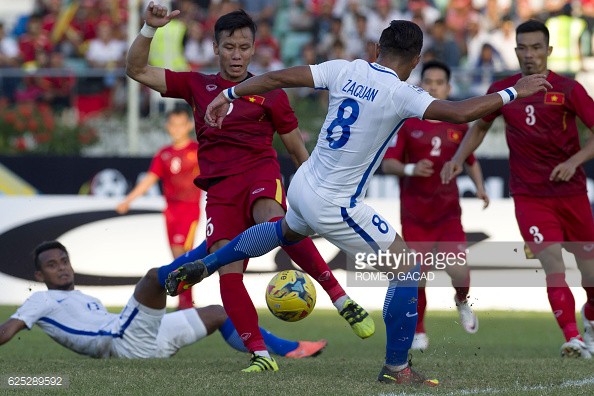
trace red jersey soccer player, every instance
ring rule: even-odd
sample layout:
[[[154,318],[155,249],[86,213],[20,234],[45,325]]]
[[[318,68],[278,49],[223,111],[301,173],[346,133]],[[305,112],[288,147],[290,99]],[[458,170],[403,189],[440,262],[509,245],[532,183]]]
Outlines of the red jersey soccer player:
[[[200,201],[201,191],[193,185],[193,181],[199,174],[197,154],[198,144],[189,137],[193,127],[192,118],[185,109],[176,109],[168,113],[166,127],[172,141],[172,145],[164,147],[154,156],[147,174],[115,209],[120,214],[128,213],[131,202],[146,193],[154,184],[161,180],[163,189],[163,195],[167,204],[164,214],[170,247],[174,258],[178,257],[191,249],[194,241],[194,235],[200,213]],[[179,295],[179,309],[185,309],[193,307],[191,288]]]
[[[397,136],[396,144],[388,149],[382,163],[384,173],[400,176],[400,209],[402,228],[402,236],[410,248],[425,255],[439,252],[457,254],[466,250],[466,239],[461,222],[461,212],[458,189],[455,183],[441,184],[439,172],[446,160],[452,157],[468,129],[467,124],[454,124],[438,121],[414,119],[408,119],[403,125]],[[456,291],[455,302],[459,312],[462,326],[469,334],[478,332],[478,320],[467,303],[470,281],[470,273],[467,265],[447,265],[445,269],[449,276]],[[449,82],[451,72],[448,66],[438,61],[424,63],[421,73],[421,87],[437,99],[447,100],[451,88]],[[425,282],[421,281],[418,296],[418,321],[411,349],[425,350],[428,346],[428,338],[425,331],[424,320],[426,304]],[[468,172],[477,187],[477,196],[485,201],[485,208],[489,202],[483,186],[482,172],[479,164],[471,154],[466,162]],[[427,267],[422,266],[423,270],[431,270]]]
[[[295,117],[284,91],[276,90],[260,96],[255,95],[242,98],[234,103],[222,129],[210,127],[203,120],[206,107],[219,93],[250,77],[247,67],[254,53],[255,24],[247,14],[240,10],[222,16],[216,21],[213,48],[219,58],[220,74],[206,75],[194,72],[178,73],[147,65],[147,59],[154,28],[163,26],[178,15],[179,10],[168,14],[167,9],[151,2],[145,13],[146,23],[129,50],[127,70],[129,76],[169,97],[183,98],[192,106],[199,146],[200,177],[195,181],[198,186],[208,191],[206,210],[207,220],[207,246],[211,253],[219,249],[244,230],[255,224],[283,217],[286,211],[285,196],[275,151],[272,146],[273,135],[276,130],[298,166],[308,158]],[[277,363],[269,356],[258,327],[257,313],[243,283],[244,264],[240,261],[219,270],[221,297],[226,311],[250,351],[254,352],[251,364],[245,371],[278,371]],[[283,248],[296,263],[319,282],[341,314],[349,323],[356,334],[362,338],[371,336],[375,329],[373,321],[366,311],[348,297],[309,238],[297,244]]]
[[[506,136],[510,151],[510,189],[514,200],[516,217],[522,236],[545,270],[548,298],[553,312],[566,340],[561,349],[561,356],[590,358],[594,350],[594,253],[592,246],[594,239],[594,222],[590,205],[586,192],[586,176],[581,164],[594,157],[594,137],[591,135],[581,150],[576,121],[577,115],[591,131],[594,126],[594,102],[580,83],[547,70],[547,58],[553,49],[549,44],[549,31],[543,23],[532,20],[518,26],[516,33],[516,53],[523,72],[493,84],[488,92],[494,92],[515,82],[523,75],[548,74],[547,81],[554,87],[547,92],[512,102],[474,124],[451,162],[443,166],[442,180],[447,183],[460,171],[462,161],[478,147],[495,118],[502,114],[506,124]],[[565,280],[565,266],[562,256],[562,247],[573,253],[582,276],[582,284],[588,297],[581,311],[585,332],[582,340],[576,323],[574,298]]]

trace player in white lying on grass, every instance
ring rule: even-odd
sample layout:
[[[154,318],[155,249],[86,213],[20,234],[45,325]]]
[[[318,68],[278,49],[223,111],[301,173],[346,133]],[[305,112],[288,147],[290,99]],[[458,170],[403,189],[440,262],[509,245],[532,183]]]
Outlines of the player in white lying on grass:
[[[9,341],[20,331],[26,328],[31,329],[35,323],[56,342],[80,354],[98,358],[160,358],[171,357],[181,348],[191,344],[219,330],[228,344],[239,351],[248,352],[221,305],[213,305],[202,308],[191,308],[165,314],[166,292],[157,279],[157,268],[150,269],[137,284],[133,295],[120,313],[109,313],[100,301],[75,289],[74,274],[66,248],[59,241],[48,241],[37,246],[34,252],[35,278],[47,285],[48,291],[34,292],[13,316],[0,326],[0,345]],[[286,357],[299,358],[318,355],[326,345],[326,340],[313,342],[284,340],[261,328],[268,347],[273,352]]]
[[[398,20],[390,23],[380,38],[377,62],[335,60],[312,66],[299,66],[253,77],[222,93],[208,106],[205,118],[207,123],[221,127],[232,100],[247,94],[263,93],[275,88],[294,87],[307,87],[330,90],[328,114],[311,157],[299,168],[290,185],[288,195],[290,206],[285,218],[276,222],[263,223],[248,229],[223,248],[199,261],[186,264],[170,274],[166,286],[168,293],[195,284],[225,264],[243,258],[259,256],[282,244],[293,243],[308,235],[319,234],[351,256],[358,253],[375,254],[379,251],[408,252],[406,245],[389,223],[372,208],[362,202],[371,176],[379,165],[389,143],[406,118],[416,117],[460,123],[471,121],[494,111],[517,97],[525,97],[550,87],[543,75],[525,77],[514,86],[493,94],[457,102],[436,100],[423,90],[404,82],[419,62],[423,38],[422,30],[413,22]],[[437,385],[438,381],[429,380],[409,368],[408,355],[414,334],[417,316],[416,305],[419,266],[414,264],[397,270],[407,274],[406,281],[390,283],[385,300],[383,314],[387,332],[385,364],[378,377],[379,381],[397,384]]]

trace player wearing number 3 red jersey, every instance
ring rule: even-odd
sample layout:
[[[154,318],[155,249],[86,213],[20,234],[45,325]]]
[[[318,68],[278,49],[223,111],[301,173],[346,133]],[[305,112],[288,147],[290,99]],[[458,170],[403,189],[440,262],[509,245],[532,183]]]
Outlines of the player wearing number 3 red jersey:
[[[543,23],[532,20],[519,25],[516,32],[516,53],[523,72],[493,84],[488,92],[494,92],[519,80],[522,75],[547,74],[547,81],[554,87],[546,92],[515,101],[479,121],[472,127],[452,161],[444,166],[442,178],[445,183],[460,171],[462,161],[478,147],[495,118],[502,114],[506,124],[506,137],[510,150],[510,189],[514,200],[516,217],[522,236],[545,270],[548,298],[557,321],[567,341],[561,347],[561,356],[589,358],[594,351],[594,251],[594,223],[591,208],[586,192],[586,176],[581,164],[594,157],[594,139],[591,134],[581,150],[576,120],[577,115],[591,131],[594,126],[594,102],[580,83],[547,70],[547,58],[553,50],[549,45],[549,31]],[[565,280],[565,266],[562,256],[562,247],[574,254],[582,277],[582,283],[588,298],[581,311],[584,328],[583,339],[576,323],[574,298]]]

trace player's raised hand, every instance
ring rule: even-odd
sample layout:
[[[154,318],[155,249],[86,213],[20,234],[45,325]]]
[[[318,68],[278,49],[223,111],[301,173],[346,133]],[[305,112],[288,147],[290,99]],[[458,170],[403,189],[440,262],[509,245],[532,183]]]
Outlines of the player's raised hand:
[[[440,175],[443,184],[448,184],[458,175],[462,172],[463,168],[462,164],[459,163],[452,160],[445,163],[442,168]]]
[[[125,214],[129,211],[129,207],[130,207],[129,203],[125,201],[123,201],[116,206],[116,212],[121,215]]]
[[[433,162],[427,159],[422,159],[416,163],[415,166],[413,175],[416,176],[423,177],[427,177],[431,176],[434,172],[433,166]]]
[[[208,106],[206,110],[204,119],[207,124],[212,127],[216,127],[221,129],[223,120],[228,113],[230,107],[230,103],[221,92]]]
[[[576,171],[576,166],[572,165],[569,161],[565,161],[565,162],[558,164],[553,170],[550,175],[549,180],[557,182],[567,182],[572,178]]]
[[[147,25],[154,28],[158,28],[166,25],[173,19],[180,15],[181,12],[179,10],[175,10],[168,14],[167,8],[152,1],[148,5],[144,15],[144,18]]]
[[[515,89],[518,94],[518,98],[528,97],[538,92],[542,91],[546,92],[548,89],[552,89],[552,85],[546,80],[546,75],[540,74],[535,74],[522,77],[514,86]]]

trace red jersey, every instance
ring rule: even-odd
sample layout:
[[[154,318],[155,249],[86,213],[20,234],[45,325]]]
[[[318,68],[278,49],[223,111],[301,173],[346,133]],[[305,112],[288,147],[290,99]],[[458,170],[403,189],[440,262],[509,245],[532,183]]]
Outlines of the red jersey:
[[[198,156],[201,175],[194,182],[205,191],[214,179],[241,173],[258,166],[262,161],[276,160],[277,156],[272,146],[272,140],[275,131],[281,134],[288,133],[298,127],[298,122],[290,105],[286,93],[279,89],[260,95],[242,97],[231,104],[230,112],[225,118],[221,129],[210,127],[204,121],[205,111],[208,105],[222,90],[237,85],[237,83],[225,80],[219,75],[207,75],[195,72],[174,72],[166,70],[167,92],[162,96],[182,98],[193,108],[196,130],[199,146]]]
[[[506,126],[506,138],[510,151],[510,191],[512,195],[549,196],[575,195],[586,192],[586,175],[581,165],[576,171],[575,175],[567,182],[553,182],[548,180],[553,169],[580,150],[580,144],[576,122],[577,115],[589,129],[594,126],[594,102],[580,83],[550,71],[547,79],[554,87],[547,92],[540,92],[532,96],[516,100],[504,106],[496,112],[483,118],[487,122],[492,122],[498,115],[503,115]],[[522,74],[517,74],[506,79],[493,83],[487,93],[495,92],[514,85],[520,78]]]
[[[434,173],[429,177],[400,177],[401,222],[412,221],[418,224],[429,225],[461,216],[458,187],[455,181],[445,185],[441,183],[440,172],[445,162],[449,161],[454,155],[468,129],[468,124],[453,124],[446,122],[435,122],[413,118],[406,120],[396,137],[396,143],[387,150],[384,159],[394,158],[403,163],[416,163],[423,159],[427,159],[433,162]],[[476,161],[472,154],[466,161],[470,166]]]
[[[163,147],[153,158],[150,166],[149,171],[157,175],[161,180],[163,190],[163,194],[167,202],[178,202],[199,203],[201,191],[193,183],[194,179],[199,175],[198,161],[197,159],[198,143],[192,140],[188,145],[181,149],[177,149],[172,146]]]

